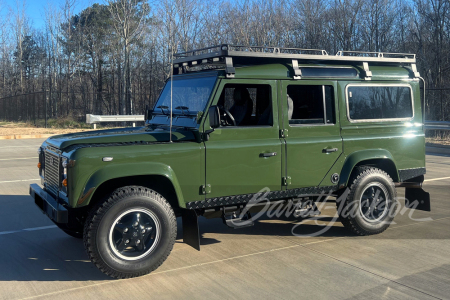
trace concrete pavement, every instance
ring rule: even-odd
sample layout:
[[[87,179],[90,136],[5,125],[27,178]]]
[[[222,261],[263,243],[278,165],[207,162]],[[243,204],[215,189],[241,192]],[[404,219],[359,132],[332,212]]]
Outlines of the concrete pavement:
[[[331,225],[329,230],[319,236],[301,237],[292,235],[293,226],[299,222],[292,218],[262,219],[253,227],[236,230],[225,227],[220,220],[200,219],[201,243],[202,250],[199,252],[182,243],[181,227],[173,252],[162,266],[150,275],[126,280],[112,280],[101,273],[87,258],[81,240],[67,236],[41,213],[28,195],[29,183],[38,183],[36,151],[42,140],[0,140],[0,243],[2,250],[0,257],[0,299],[161,299],[191,298],[232,299],[258,298],[263,299],[372,299],[376,298],[395,299],[450,299],[450,177],[450,156],[427,155],[427,172],[424,188],[432,195],[432,213],[416,212],[410,217],[409,210],[395,218],[395,223],[387,231],[379,235],[367,237],[355,237],[338,222]],[[326,203],[319,220],[308,220],[293,230],[298,234],[314,233],[330,222],[335,214],[334,203]]]

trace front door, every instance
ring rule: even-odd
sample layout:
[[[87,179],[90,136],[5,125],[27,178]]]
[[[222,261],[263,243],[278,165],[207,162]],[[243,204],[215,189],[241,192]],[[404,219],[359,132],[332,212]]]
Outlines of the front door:
[[[330,178],[324,178],[343,151],[343,143],[340,134],[339,118],[337,112],[338,106],[336,89],[337,85],[335,81],[313,81],[315,82],[289,80],[281,83],[281,115],[286,143],[286,184],[288,189],[307,187],[314,187],[319,185],[326,186],[334,185]]]
[[[223,79],[212,104],[219,106],[222,118],[222,126],[210,134],[209,140],[205,142],[206,154],[206,184],[210,190],[206,196],[208,198],[256,193],[262,190],[281,190],[281,182],[282,145],[279,136],[278,114],[276,88],[276,81],[268,80],[229,80]],[[209,130],[209,122],[204,129]]]

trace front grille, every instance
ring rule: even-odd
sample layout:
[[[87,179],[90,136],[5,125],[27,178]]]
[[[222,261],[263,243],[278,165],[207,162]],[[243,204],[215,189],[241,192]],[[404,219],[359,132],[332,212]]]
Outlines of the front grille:
[[[58,194],[60,178],[60,159],[59,155],[53,153],[45,150],[45,158],[44,171],[45,169],[44,178],[45,186],[48,192],[52,194],[56,197]]]

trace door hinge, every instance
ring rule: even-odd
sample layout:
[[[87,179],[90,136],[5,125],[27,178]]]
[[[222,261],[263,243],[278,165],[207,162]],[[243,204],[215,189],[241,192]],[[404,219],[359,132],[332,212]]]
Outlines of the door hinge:
[[[281,129],[280,132],[280,138],[283,138],[288,137],[288,129]]]
[[[205,185],[207,186],[203,185],[201,187],[201,192],[203,195],[210,194],[211,192],[211,185],[209,184]]]
[[[285,177],[282,177],[282,185],[285,186],[291,185],[291,177],[289,176]]]

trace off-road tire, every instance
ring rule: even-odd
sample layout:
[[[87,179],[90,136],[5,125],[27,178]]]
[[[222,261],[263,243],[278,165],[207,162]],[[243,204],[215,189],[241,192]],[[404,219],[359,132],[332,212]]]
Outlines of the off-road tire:
[[[397,196],[395,186],[391,177],[384,171],[374,167],[364,166],[360,166],[354,172],[350,180],[350,191],[345,199],[339,199],[344,197],[340,196],[336,202],[338,212],[340,220],[344,226],[353,232],[358,235],[369,235],[378,234],[384,231],[388,228],[394,217],[397,206]],[[381,220],[372,220],[368,221],[367,217],[363,216],[360,207],[363,194],[371,184],[379,185],[381,189],[385,188],[386,194],[386,215],[380,216]]]
[[[128,186],[117,189],[106,199],[91,210],[84,227],[84,234],[83,238],[86,251],[91,260],[102,272],[111,277],[116,278],[128,278],[145,275],[156,269],[166,260],[172,249],[176,238],[177,228],[176,218],[173,210],[165,198],[155,191],[141,186]],[[114,251],[109,238],[112,227],[119,216],[128,210],[133,210],[133,209],[150,211],[157,218],[160,225],[160,236],[159,241],[151,252],[142,258],[131,261],[120,257]]]

